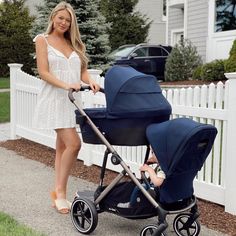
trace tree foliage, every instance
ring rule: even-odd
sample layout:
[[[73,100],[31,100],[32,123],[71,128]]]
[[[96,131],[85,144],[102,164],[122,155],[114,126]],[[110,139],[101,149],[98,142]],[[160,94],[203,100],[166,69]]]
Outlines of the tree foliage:
[[[188,40],[186,39],[175,45],[167,59],[165,67],[166,71],[165,72],[165,80],[168,81],[175,81],[188,80],[192,78],[194,70],[200,65],[202,64],[202,61],[200,56],[198,55],[196,47]]]
[[[108,54],[110,53],[109,40],[107,32],[108,25],[106,22],[105,18],[99,11],[99,0],[67,0],[66,2],[70,3],[74,9],[79,27],[81,35],[82,41],[86,44],[86,49],[89,59],[89,67],[103,69],[107,67],[108,59]],[[58,0],[44,0],[44,3],[38,6],[37,5],[38,16],[33,30],[33,34],[36,35],[45,31],[48,24],[48,18],[50,13],[55,6],[62,1]]]
[[[29,31],[31,29],[34,18],[30,16],[28,8],[24,6],[25,0],[5,0],[2,4],[0,8],[0,76],[9,76],[9,70],[8,63],[20,63],[24,65],[22,69],[28,73],[32,73],[32,69],[34,62],[32,55],[34,48],[32,40]]]
[[[108,31],[109,33],[109,37],[110,45],[113,50],[124,44],[136,44],[145,42],[148,34],[149,29],[151,22],[144,16],[143,16],[138,12],[134,12],[134,8],[138,2],[138,0],[101,0],[100,3],[101,10],[105,17],[107,21],[111,26]]]

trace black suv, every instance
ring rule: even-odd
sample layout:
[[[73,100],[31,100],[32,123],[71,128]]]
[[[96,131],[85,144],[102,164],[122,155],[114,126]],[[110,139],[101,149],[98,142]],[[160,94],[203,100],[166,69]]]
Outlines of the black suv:
[[[110,54],[110,58],[114,61],[113,64],[116,65],[128,65],[143,73],[155,75],[158,80],[164,80],[164,76],[165,66],[166,59],[171,51],[172,47],[171,46],[155,45],[141,44],[137,44],[139,45],[124,45],[120,47],[116,50]]]

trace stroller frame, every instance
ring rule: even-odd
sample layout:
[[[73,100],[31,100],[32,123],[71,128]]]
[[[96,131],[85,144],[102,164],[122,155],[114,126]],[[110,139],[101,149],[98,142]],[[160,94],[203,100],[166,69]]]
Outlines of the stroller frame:
[[[99,185],[94,194],[95,199],[93,203],[90,199],[83,199],[77,194],[72,204],[71,211],[71,216],[73,224],[79,232],[84,234],[88,234],[94,231],[96,227],[98,222],[98,218],[97,214],[104,211],[99,210],[99,204],[107,195],[127,174],[130,178],[140,190],[147,199],[153,206],[156,210],[156,215],[158,218],[157,227],[151,224],[143,228],[141,235],[146,235],[147,232],[151,232],[151,235],[160,236],[165,236],[164,232],[168,226],[166,219],[167,214],[177,214],[185,212],[190,210],[191,216],[186,218],[188,219],[183,226],[183,229],[189,229],[193,223],[197,224],[196,233],[190,236],[198,235],[200,231],[200,225],[196,220],[199,216],[196,202],[198,201],[194,195],[192,197],[191,202],[188,206],[181,209],[172,211],[164,209],[151,195],[143,186],[138,180],[128,166],[123,160],[97,127],[83,109],[76,104],[73,95],[74,90],[70,88],[68,96],[70,100],[75,106],[78,110],[83,120],[82,122],[87,122],[91,127],[94,132],[106,147],[105,153],[104,154],[103,163],[101,168],[100,181]],[[121,165],[123,169],[114,179],[109,185],[104,188],[103,186],[103,182],[105,174],[107,161],[109,153],[111,156],[111,160],[112,164],[117,165]],[[91,218],[91,224],[87,227],[84,226],[84,223],[80,223],[74,218],[74,214],[78,205],[81,209],[81,201],[84,208],[84,205],[87,213]],[[147,160],[150,152],[149,146],[147,146],[145,157],[145,161]],[[82,86],[80,91],[91,90],[89,86]],[[141,176],[143,177],[144,181],[147,181],[145,174]],[[100,88],[100,92],[104,93],[104,89]],[[112,210],[108,212],[114,213]]]

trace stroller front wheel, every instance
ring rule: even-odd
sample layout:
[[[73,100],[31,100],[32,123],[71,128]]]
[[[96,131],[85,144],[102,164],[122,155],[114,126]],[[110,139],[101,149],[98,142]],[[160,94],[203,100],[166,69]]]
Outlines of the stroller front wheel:
[[[96,208],[94,204],[91,200],[84,198],[78,197],[80,198],[75,198],[75,199],[72,204],[71,209],[71,216],[72,222],[75,227],[79,232],[84,234],[88,234],[94,231],[97,225],[98,221],[98,214]]]
[[[193,220],[195,221],[191,220],[192,214],[190,213],[184,213],[176,216],[173,222],[173,227],[175,231],[178,236],[198,236],[200,232],[200,225],[197,219]]]
[[[151,224],[146,226],[142,229],[142,230],[140,234],[140,236],[149,236],[154,235],[154,232],[158,229],[158,225]],[[165,234],[163,233],[161,233],[160,236],[165,236]]]

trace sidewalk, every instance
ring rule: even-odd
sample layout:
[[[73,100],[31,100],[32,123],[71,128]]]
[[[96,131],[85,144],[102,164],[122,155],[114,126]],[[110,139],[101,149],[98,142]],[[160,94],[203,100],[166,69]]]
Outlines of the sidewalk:
[[[54,177],[54,173],[53,169],[41,163],[27,159],[13,152],[0,147],[0,171],[1,175],[0,182],[0,187],[1,191],[0,196],[0,210],[11,215],[17,220],[40,232],[44,233],[49,236],[76,236],[81,235],[75,229],[71,222],[70,215],[62,215],[57,213],[51,206],[49,194],[52,189]],[[148,224],[152,223],[156,223],[157,219],[156,217],[144,220],[130,220],[119,217],[112,214],[103,213],[99,215],[98,226],[91,235],[108,236],[112,235],[117,236],[123,236],[127,235],[131,236],[135,236],[139,235],[142,228]],[[70,177],[69,182],[69,187],[68,192],[69,200],[73,200],[74,193],[78,190],[82,193],[86,194],[89,191],[94,191],[96,187],[94,184],[74,177]],[[202,226],[200,235],[203,236],[228,236],[227,235],[207,229],[206,227]],[[9,131],[7,128],[10,124],[0,124],[0,140],[4,140],[4,138],[9,137]],[[172,224],[174,216],[168,217],[169,226],[167,232],[168,236],[172,236],[176,235],[173,230]]]

